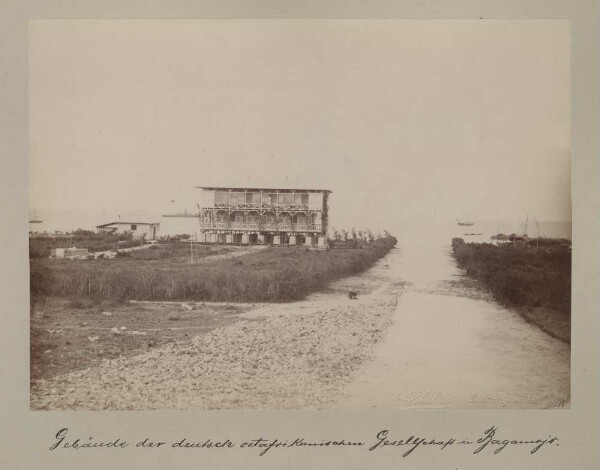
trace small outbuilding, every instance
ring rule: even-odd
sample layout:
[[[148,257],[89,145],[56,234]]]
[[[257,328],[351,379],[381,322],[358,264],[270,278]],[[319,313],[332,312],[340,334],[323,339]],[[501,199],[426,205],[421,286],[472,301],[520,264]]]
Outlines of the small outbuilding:
[[[126,234],[130,235],[134,238],[144,238],[147,240],[155,240],[159,235],[160,223],[138,222],[127,222],[117,221],[96,226],[97,233],[122,234]]]

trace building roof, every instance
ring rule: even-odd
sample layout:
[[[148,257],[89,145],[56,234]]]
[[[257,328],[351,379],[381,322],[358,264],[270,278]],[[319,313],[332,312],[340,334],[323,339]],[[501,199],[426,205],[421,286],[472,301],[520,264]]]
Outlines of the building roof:
[[[125,224],[132,225],[130,224],[139,225],[159,225],[159,223],[157,222],[139,222],[119,221],[114,221],[116,222],[112,222],[100,225],[97,225],[96,228],[101,228],[116,224]]]
[[[283,188],[261,187],[244,187],[236,186],[232,187],[216,186],[200,186],[195,189],[216,190],[221,190],[254,191],[258,190],[267,191],[277,191],[284,192],[288,191],[307,192],[315,192],[332,193],[332,191],[327,189],[303,188]]]

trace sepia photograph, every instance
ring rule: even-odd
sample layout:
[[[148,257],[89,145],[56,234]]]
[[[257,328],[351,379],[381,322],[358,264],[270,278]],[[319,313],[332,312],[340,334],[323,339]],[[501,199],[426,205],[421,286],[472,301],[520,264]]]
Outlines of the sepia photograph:
[[[571,27],[566,20],[502,20],[280,19],[130,20],[32,20],[29,26],[29,176],[30,410],[35,411],[238,410],[567,409],[571,408]]]

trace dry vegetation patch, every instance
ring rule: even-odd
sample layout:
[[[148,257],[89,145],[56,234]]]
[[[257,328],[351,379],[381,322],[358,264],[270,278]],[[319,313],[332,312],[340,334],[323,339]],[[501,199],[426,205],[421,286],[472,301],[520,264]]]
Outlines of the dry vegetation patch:
[[[157,304],[131,305],[105,301],[101,302],[49,298],[35,300],[32,305],[30,327],[30,376],[33,381],[99,365],[103,360],[137,355],[170,343],[189,341],[195,336],[238,321],[238,315],[247,309],[238,306],[228,305],[215,306],[170,304]]]

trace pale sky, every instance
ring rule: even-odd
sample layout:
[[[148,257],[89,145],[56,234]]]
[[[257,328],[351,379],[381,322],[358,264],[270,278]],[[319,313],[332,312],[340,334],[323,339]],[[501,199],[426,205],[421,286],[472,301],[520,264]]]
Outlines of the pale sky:
[[[194,210],[200,199],[196,185],[321,187],[332,189],[330,223],[340,227],[393,227],[398,219],[419,217],[523,219],[527,213],[539,220],[570,220],[570,32],[568,20],[34,20],[30,27],[30,208],[40,212],[68,212],[82,226],[122,212],[145,211],[154,214]]]

